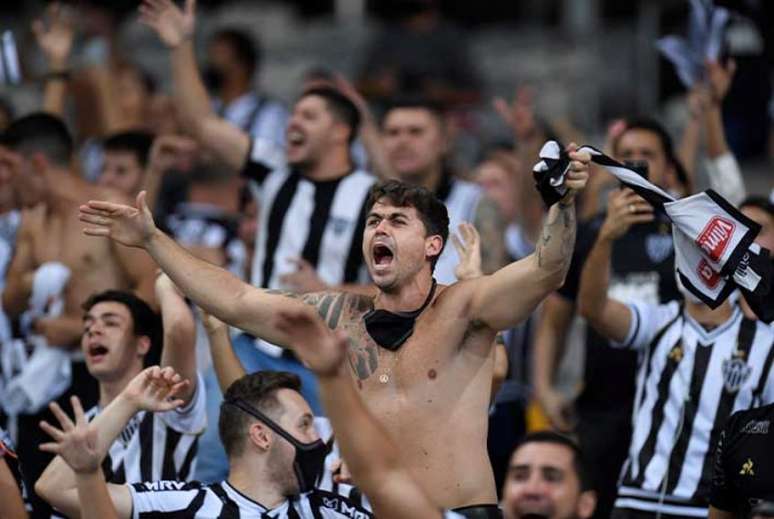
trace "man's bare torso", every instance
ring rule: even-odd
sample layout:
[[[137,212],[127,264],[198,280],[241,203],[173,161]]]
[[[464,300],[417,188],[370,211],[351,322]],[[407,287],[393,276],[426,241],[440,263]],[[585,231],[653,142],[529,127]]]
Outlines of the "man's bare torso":
[[[439,287],[434,302],[418,317],[413,335],[395,352],[379,347],[367,333],[362,317],[372,306],[371,298],[350,294],[326,294],[313,301],[330,327],[345,329],[351,338],[350,363],[356,384],[362,392],[366,405],[397,442],[401,452],[401,460],[424,485],[433,501],[446,508],[478,504],[496,503],[495,483],[486,448],[488,420],[487,416],[494,360],[492,343],[496,332],[471,322],[467,315],[470,284],[459,283],[449,287]]]
[[[71,208],[61,206],[54,211],[42,204],[24,212],[22,216],[22,231],[30,247],[32,265],[36,268],[44,263],[54,261],[62,263],[70,269],[71,275],[64,292],[65,304],[64,315],[76,317],[81,316],[81,305],[88,297],[96,292],[112,288],[119,289],[129,288],[130,283],[125,272],[117,260],[114,245],[108,240],[91,239],[82,237],[82,225],[78,220],[78,205],[73,203]]]

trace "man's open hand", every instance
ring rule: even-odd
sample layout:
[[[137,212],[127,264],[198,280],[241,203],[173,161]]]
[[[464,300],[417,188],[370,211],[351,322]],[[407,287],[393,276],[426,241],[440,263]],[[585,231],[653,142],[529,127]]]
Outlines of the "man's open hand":
[[[103,201],[90,201],[86,204],[80,206],[79,220],[90,225],[84,228],[84,234],[91,236],[101,236],[108,237],[124,245],[132,247],[143,247],[156,231],[156,227],[150,210],[145,202],[146,192],[142,191],[138,194],[135,207]]]
[[[179,9],[171,0],[144,0],[139,9],[141,22],[152,28],[167,47],[174,48],[181,44],[184,40],[190,39],[194,33],[195,23],[195,0],[186,0],[184,10]]]
[[[71,396],[71,402],[75,416],[75,423],[71,420],[56,402],[49,403],[49,407],[57,419],[61,428],[57,428],[44,421],[40,422],[40,426],[47,434],[53,438],[54,442],[40,444],[40,450],[61,456],[75,473],[93,473],[100,469],[101,457],[97,451],[97,429],[87,421],[80,400],[75,396]]]

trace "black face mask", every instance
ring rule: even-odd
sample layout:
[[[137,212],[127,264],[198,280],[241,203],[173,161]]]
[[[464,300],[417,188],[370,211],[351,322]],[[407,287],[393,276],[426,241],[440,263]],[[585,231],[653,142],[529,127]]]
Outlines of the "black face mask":
[[[322,477],[325,466],[325,459],[331,450],[331,445],[327,445],[320,439],[310,443],[301,443],[295,438],[263,413],[242,399],[226,400],[226,404],[235,406],[246,413],[260,420],[276,433],[293,445],[296,451],[293,464],[294,471],[299,485],[299,492],[304,493],[314,489]]]
[[[202,79],[207,89],[211,92],[218,92],[222,87],[225,80],[225,73],[219,68],[212,65],[207,65],[202,72]]]
[[[436,280],[433,279],[431,289],[425,301],[419,309],[409,312],[392,312],[381,309],[372,309],[363,316],[367,332],[377,344],[391,351],[396,351],[413,333],[416,319],[432,300],[436,287]]]

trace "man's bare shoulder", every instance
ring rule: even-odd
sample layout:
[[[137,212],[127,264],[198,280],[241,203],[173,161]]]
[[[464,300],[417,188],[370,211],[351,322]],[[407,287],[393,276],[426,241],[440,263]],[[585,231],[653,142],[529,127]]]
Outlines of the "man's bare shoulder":
[[[41,203],[32,207],[20,209],[20,220],[18,232],[19,239],[28,239],[37,233],[42,231],[47,211],[45,205]]]
[[[301,294],[279,289],[267,289],[265,293],[287,297],[299,300],[316,308],[320,316],[331,329],[336,328],[345,321],[358,318],[373,307],[371,297],[356,293],[341,291],[324,291]]]

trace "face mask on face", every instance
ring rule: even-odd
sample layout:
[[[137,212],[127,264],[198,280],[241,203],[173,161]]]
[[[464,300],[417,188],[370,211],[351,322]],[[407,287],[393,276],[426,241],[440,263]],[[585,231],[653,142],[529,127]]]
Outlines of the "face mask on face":
[[[413,333],[416,319],[432,300],[436,287],[436,280],[433,279],[431,289],[426,299],[420,308],[411,312],[392,312],[381,309],[372,309],[363,316],[367,332],[377,344],[391,351],[396,351]]]
[[[314,489],[323,475],[326,457],[332,448],[320,439],[310,443],[303,443],[299,441],[263,413],[252,406],[242,399],[234,399],[225,401],[226,404],[235,406],[244,412],[260,420],[271,429],[294,446],[296,452],[293,463],[293,467],[299,486],[300,494]]]

